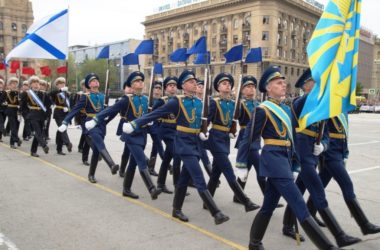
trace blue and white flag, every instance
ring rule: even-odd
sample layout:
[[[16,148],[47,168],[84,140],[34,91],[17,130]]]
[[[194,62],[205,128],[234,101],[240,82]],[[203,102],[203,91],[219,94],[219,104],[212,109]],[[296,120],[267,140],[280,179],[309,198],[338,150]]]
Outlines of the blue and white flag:
[[[6,58],[6,64],[12,58],[32,58],[51,59],[66,60],[68,53],[68,9],[46,17],[32,24],[27,31],[25,37],[18,43],[14,49],[10,51]]]
[[[108,45],[104,47],[103,47],[99,53],[96,58],[97,60],[100,59],[109,59],[110,46]]]
[[[63,100],[65,100],[67,108],[70,109],[70,104],[69,100],[66,96],[64,92],[60,92],[59,94]]]
[[[45,113],[47,110],[45,106],[38,96],[37,95],[33,90],[29,89],[28,92],[32,98],[35,103],[36,101],[36,103]]]

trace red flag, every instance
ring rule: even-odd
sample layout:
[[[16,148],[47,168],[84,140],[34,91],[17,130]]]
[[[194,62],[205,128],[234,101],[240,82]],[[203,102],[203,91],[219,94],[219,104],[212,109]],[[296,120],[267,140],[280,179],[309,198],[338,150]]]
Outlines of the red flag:
[[[40,67],[41,74],[45,76],[50,76],[51,74],[51,70],[49,66],[42,66],[44,67]]]
[[[62,67],[58,67],[56,71],[57,71],[58,74],[63,74],[67,73],[67,67],[65,66],[60,66]]]
[[[20,61],[12,61],[10,67],[11,70],[14,70],[15,73],[17,69],[20,69]]]
[[[0,63],[0,70],[5,70],[6,68],[4,63]]]
[[[35,70],[31,67],[23,67],[22,70],[22,74],[25,75],[35,75]]]

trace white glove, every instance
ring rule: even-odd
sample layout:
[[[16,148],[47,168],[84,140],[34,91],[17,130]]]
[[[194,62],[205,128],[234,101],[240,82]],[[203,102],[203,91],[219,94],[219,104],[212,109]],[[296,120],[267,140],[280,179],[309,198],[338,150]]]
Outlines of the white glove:
[[[248,169],[246,168],[235,168],[235,173],[236,175],[242,182],[246,182],[247,181],[248,173]]]
[[[229,138],[232,139],[236,139],[236,137],[233,133],[229,133]]]
[[[202,132],[199,134],[199,138],[203,141],[209,140],[208,139],[209,135],[208,131],[206,134]]]
[[[347,163],[348,159],[346,158],[344,158],[344,163],[345,169],[347,167]]]
[[[135,130],[131,123],[124,123],[123,126],[123,132],[127,134],[130,134]]]
[[[17,119],[19,123],[20,121],[21,123],[22,117],[21,115],[17,115]]]
[[[92,120],[86,122],[85,125],[86,129],[89,130],[93,129],[97,124],[95,120],[92,119]]]
[[[68,87],[64,86],[66,87],[62,87],[60,90],[63,92],[67,92],[68,91]]]
[[[66,107],[64,107],[63,109],[63,113],[64,111],[65,113],[69,111],[70,110]]]
[[[298,178],[299,172],[293,172],[292,171],[294,180],[296,180]]]
[[[58,126],[58,131],[62,133],[66,131],[68,126],[66,124],[62,124],[59,128]]]
[[[146,125],[151,126],[154,124],[153,120],[152,122],[150,122]]]
[[[314,144],[314,148],[313,153],[315,156],[319,156],[324,150],[324,148],[323,144]]]

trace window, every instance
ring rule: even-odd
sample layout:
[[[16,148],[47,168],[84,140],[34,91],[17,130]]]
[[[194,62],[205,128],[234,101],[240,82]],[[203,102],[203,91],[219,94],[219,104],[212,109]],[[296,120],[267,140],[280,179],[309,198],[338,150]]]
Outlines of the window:
[[[243,66],[243,74],[247,74],[248,72],[248,66],[249,65],[245,64]]]
[[[239,20],[238,19],[234,19],[233,24],[234,29],[237,29],[239,26]]]
[[[263,24],[269,24],[269,16],[263,16]]]
[[[267,31],[263,31],[262,34],[262,40],[265,41],[269,40],[269,32]]]
[[[212,25],[212,32],[215,33],[216,33],[217,29],[217,25],[218,24],[214,23]]]
[[[234,35],[233,38],[233,43],[236,44],[238,43],[238,35]]]
[[[0,22],[0,30],[3,30],[3,24],[4,23]]]
[[[291,76],[295,75],[294,74],[294,69],[295,68],[291,67]]]
[[[17,41],[17,37],[12,37],[12,43],[14,48],[17,44],[19,42]]]
[[[297,76],[301,75],[300,74],[300,70],[301,69],[297,68]]]
[[[288,67],[285,67],[285,75],[289,74],[288,73]]]
[[[264,57],[269,57],[269,48],[267,47],[262,47],[262,52]]]
[[[216,37],[213,37],[212,40],[212,46],[216,46],[217,44]]]
[[[4,40],[4,36],[2,35],[0,35],[0,42],[3,42]]]
[[[22,32],[25,33],[27,32],[27,26],[24,24],[22,24]]]
[[[17,24],[16,23],[12,23],[11,26],[11,27],[13,31],[17,31]]]
[[[197,36],[198,34],[198,30],[196,29],[194,29],[194,35]]]

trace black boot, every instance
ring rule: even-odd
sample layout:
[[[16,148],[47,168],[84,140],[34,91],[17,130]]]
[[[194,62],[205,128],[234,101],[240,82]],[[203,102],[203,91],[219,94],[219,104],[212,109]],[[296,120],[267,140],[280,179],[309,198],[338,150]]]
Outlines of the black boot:
[[[157,180],[157,188],[161,190],[163,193],[172,194],[173,192],[167,188],[167,186],[165,184],[167,176],[167,172],[168,172],[166,167],[162,164],[160,168]]]
[[[338,248],[334,246],[321,230],[317,223],[315,221],[312,217],[313,216],[309,216],[305,221],[301,223],[301,225],[305,232],[314,244],[314,245],[318,247],[318,249],[325,250],[334,250],[338,249]]]
[[[215,224],[218,225],[223,223],[229,220],[229,217],[225,215],[219,210],[214,201],[209,191],[207,189],[206,191],[200,192],[199,193],[204,203],[207,207],[211,214],[214,218]]]
[[[336,220],[334,216],[328,207],[326,207],[326,208],[318,210],[318,211],[321,216],[327,227],[331,232],[335,238],[338,245],[340,247],[348,246],[356,243],[362,241],[358,238],[352,237],[346,234],[340,226]]]
[[[243,190],[244,190],[246,183],[246,182],[241,181],[240,178],[237,178],[237,181]],[[241,204],[243,204],[236,196],[235,194],[233,197],[233,202]]]
[[[154,168],[155,168],[156,160],[157,157],[155,156],[151,156],[148,162],[148,167],[150,175],[154,176],[158,176],[158,175]]]
[[[243,203],[245,207],[245,211],[248,212],[258,209],[261,206],[257,205],[250,200],[244,192],[239,183],[235,180],[231,182],[229,182],[229,185],[233,191],[236,197]]]
[[[98,158],[96,157],[92,156],[90,165],[89,170],[88,179],[91,183],[95,183],[98,181],[95,178],[95,174],[98,162]]]
[[[179,188],[176,188],[173,203],[173,208],[172,215],[173,217],[185,222],[188,222],[189,220],[187,216],[183,214],[182,209],[183,203],[186,195],[187,189],[187,187],[183,187]]]
[[[266,231],[266,230],[271,218],[271,216],[265,215],[259,212],[253,221],[250,231],[250,237],[249,250],[264,250],[263,243],[262,245],[262,240]]]
[[[141,171],[140,169],[140,173],[143,180],[151,196],[152,200],[156,200],[161,192],[161,190],[158,190],[153,183],[151,177],[149,173],[149,171],[147,168]]]
[[[212,167],[212,165],[210,164],[208,164],[204,166],[205,170],[209,177],[211,177]]]
[[[127,158],[123,156],[122,155],[121,160],[119,174],[119,176],[123,178],[124,176],[125,178],[125,170],[128,162],[128,158]]]
[[[304,243],[305,239],[300,233],[295,231],[295,228],[296,218],[290,207],[291,206],[286,206],[283,219],[283,227],[282,231],[283,235],[284,235],[291,238],[295,240],[297,240],[297,236],[298,236],[300,241]]]
[[[316,216],[317,210],[314,205],[311,198],[310,196],[307,202],[307,206],[309,210],[310,213],[314,219],[320,227],[326,227],[326,225]]]
[[[134,177],[135,172],[135,168],[131,169],[127,169],[127,170],[125,174],[123,185],[123,196],[129,197],[134,199],[138,199],[139,197],[139,196],[132,192],[131,189],[132,184]]]
[[[210,179],[207,185],[207,188],[211,196],[213,197],[215,193],[216,189],[218,185],[218,182],[217,182],[212,179]],[[207,205],[204,202],[203,207],[203,209],[208,209]]]
[[[360,206],[360,205],[355,197],[354,199],[347,201],[346,202],[347,205],[352,215],[357,223],[360,227],[363,234],[364,235],[371,234],[375,234],[380,232],[380,227],[375,225],[370,222],[369,221]]]
[[[106,150],[108,149],[104,149],[100,151],[100,154],[109,167],[111,171],[112,175],[115,175],[119,169],[119,165],[115,164],[108,151]]]

